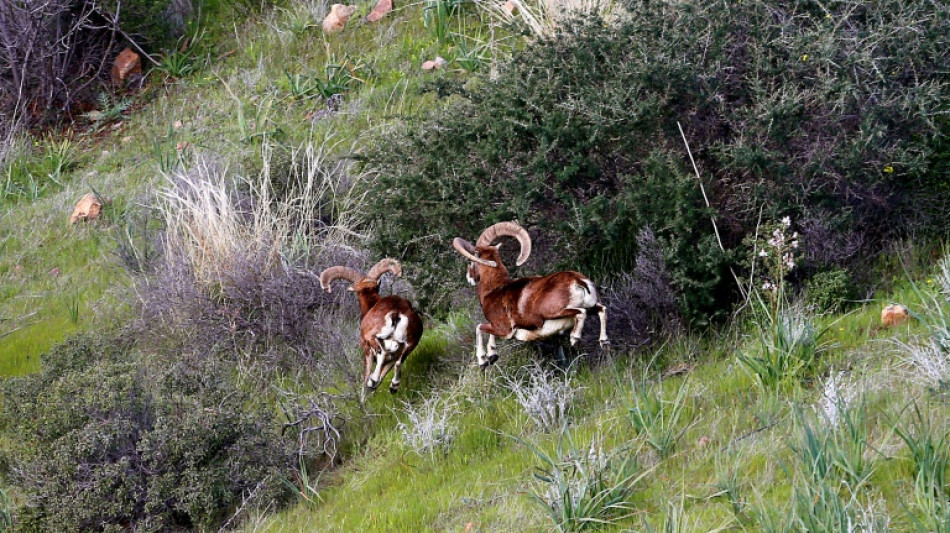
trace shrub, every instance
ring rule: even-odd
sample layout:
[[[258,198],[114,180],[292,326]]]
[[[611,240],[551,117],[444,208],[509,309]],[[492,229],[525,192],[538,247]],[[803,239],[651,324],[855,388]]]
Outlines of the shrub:
[[[849,272],[842,268],[836,268],[828,271],[820,272],[809,279],[805,284],[805,300],[808,307],[817,312],[833,312],[838,310],[844,305],[846,301],[853,298],[854,291]]]
[[[651,473],[652,469],[642,469],[638,463],[636,453],[623,449],[610,453],[597,442],[592,442],[588,449],[579,448],[575,444],[567,426],[563,426],[558,436],[556,448],[550,452],[520,439],[515,439],[529,448],[541,463],[534,471],[534,484],[529,495],[544,511],[558,532],[584,531],[615,523],[633,513],[633,507],[630,502],[640,482]]]
[[[625,344],[635,346],[649,342],[654,335],[664,330],[673,331],[682,321],[677,303],[678,296],[672,284],[672,279],[664,259],[664,250],[652,231],[647,228],[637,234],[637,249],[636,266],[632,272],[623,272],[605,285],[601,291],[603,302],[607,309],[608,334],[613,344]]]
[[[347,165],[329,163],[322,148],[308,145],[289,151],[283,165],[266,144],[260,176],[250,179],[238,178],[214,157],[200,154],[171,177],[169,185],[161,190],[158,211],[164,222],[163,257],[141,284],[143,324],[153,332],[210,343],[241,337],[257,342],[279,340],[299,349],[304,356],[311,356],[318,325],[313,316],[318,308],[340,302],[341,294],[326,295],[320,287],[316,272],[330,264],[362,267],[361,258],[350,242],[361,237],[350,217],[360,200],[349,194],[352,183],[362,177],[349,174]]]
[[[775,4],[766,2],[662,2],[630,0],[619,22],[607,28],[595,17],[571,24],[552,39],[540,39],[507,62],[497,77],[461,88],[439,108],[388,133],[366,160],[381,176],[367,215],[380,228],[373,245],[376,251],[402,250],[429,309],[445,308],[447,289],[462,282],[460,262],[448,244],[454,236],[472,237],[494,221],[517,219],[535,237],[537,251],[550,250],[550,263],[530,262],[534,270],[577,269],[597,278],[633,269],[637,232],[649,224],[662,244],[671,276],[688,320],[699,323],[726,310],[736,295],[728,266],[757,225],[759,215],[814,220],[843,243],[856,243],[865,255],[907,232],[939,229],[914,206],[946,188],[932,188],[941,133],[938,117],[947,96],[946,70],[950,53],[941,41],[950,21],[950,8],[924,0],[841,1],[827,6],[806,0]],[[683,124],[712,207],[707,209],[677,126]],[[709,217],[715,216],[726,252],[721,251]],[[907,216],[912,225],[893,224]]]
[[[563,378],[559,378],[554,371],[545,369],[539,363],[522,368],[522,374],[526,375],[527,381],[521,376],[504,376],[503,379],[507,388],[511,390],[517,402],[528,417],[543,431],[549,431],[558,429],[568,423],[568,417],[575,397],[581,391],[571,383],[571,377],[565,372]]]
[[[287,497],[276,478],[294,458],[290,449],[275,432],[269,410],[233,384],[227,368],[212,356],[197,364],[179,363],[167,368],[152,369],[122,340],[89,336],[72,338],[44,356],[44,371],[32,376],[6,380],[1,384],[3,395],[18,402],[3,402],[2,425],[9,436],[15,435],[10,448],[4,450],[5,474],[26,496],[26,504],[16,511],[16,527],[22,531],[80,530],[117,530],[130,527],[137,531],[163,531],[190,528],[207,529],[221,523],[252,492],[263,506],[281,502]]]
[[[416,405],[407,402],[403,402],[406,419],[396,424],[406,446],[420,456],[425,455],[430,455],[437,451],[447,452],[454,441],[457,429],[450,419],[457,414],[458,407],[452,398],[433,394]]]

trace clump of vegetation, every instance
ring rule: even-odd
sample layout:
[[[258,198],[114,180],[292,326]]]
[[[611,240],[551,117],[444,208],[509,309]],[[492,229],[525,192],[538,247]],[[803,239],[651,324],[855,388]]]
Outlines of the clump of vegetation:
[[[752,374],[763,389],[773,393],[783,385],[793,383],[814,369],[820,354],[828,348],[821,341],[827,330],[827,326],[819,327],[801,304],[791,302],[786,278],[791,271],[795,269],[799,239],[798,232],[789,233],[792,223],[790,217],[785,217],[781,222],[767,231],[768,238],[763,237],[755,241],[754,273],[756,264],[761,263],[762,269],[757,277],[753,276],[750,281],[749,295],[753,309],[753,322],[756,332],[756,340],[754,347],[738,354],[738,360],[745,369]]]
[[[405,414],[405,420],[397,422],[397,427],[406,446],[420,456],[433,454],[437,451],[447,452],[455,439],[457,428],[453,420],[458,411],[458,407],[454,399],[447,395],[433,394],[415,405],[408,402],[403,402],[403,410]]]
[[[241,180],[217,159],[203,154],[171,176],[169,185],[160,192],[159,212],[164,220],[163,258],[142,282],[142,310],[151,330],[168,332],[191,331],[195,338],[215,341],[237,335],[257,340],[278,339],[299,347],[309,346],[315,335],[314,309],[332,299],[321,290],[315,269],[322,264],[351,264],[360,257],[348,244],[356,236],[349,208],[360,200],[349,193],[351,182],[360,178],[351,176],[344,166],[328,164],[320,150],[309,145],[291,154],[287,168],[275,168],[265,146],[265,167],[256,179]]]
[[[522,376],[505,376],[503,380],[524,412],[536,426],[545,431],[557,430],[568,423],[570,411],[574,400],[580,391],[572,382],[571,376],[566,371],[560,378],[555,370],[547,369],[536,363],[522,369]]]
[[[937,233],[944,226],[915,207],[933,195],[933,158],[943,135],[936,120],[949,87],[941,76],[950,61],[950,54],[937,37],[947,27],[950,11],[926,1],[841,2],[828,7],[800,0],[777,8],[766,2],[654,2],[633,0],[614,24],[605,25],[595,15],[568,25],[553,38],[541,38],[509,60],[495,78],[454,91],[458,94],[430,114],[408,122],[406,134],[386,135],[368,161],[380,174],[378,193],[368,212],[380,229],[373,245],[377,251],[401,249],[430,310],[446,308],[445,287],[460,284],[458,261],[443,244],[495,221],[517,219],[542,248],[558,251],[543,268],[574,268],[597,279],[634,269],[635,235],[649,224],[662,246],[686,318],[696,324],[725,313],[738,295],[728,267],[756,228],[761,212],[767,219],[790,215],[803,221],[803,228],[830,236],[822,241],[804,233],[806,250],[817,262],[845,263],[859,253],[866,259],[906,232]],[[827,243],[839,250],[853,249],[850,256],[822,257],[806,248]],[[692,167],[679,125],[693,151],[701,183]]]
[[[854,287],[849,272],[842,268],[835,268],[830,270],[817,273],[805,283],[805,301],[808,307],[817,312],[833,312],[842,308],[848,300],[853,298]]]
[[[637,434],[642,436],[647,444],[663,459],[667,458],[675,451],[678,441],[689,426],[687,418],[685,425],[681,424],[684,415],[689,416],[687,401],[688,382],[684,380],[679,387],[675,396],[670,401],[663,398],[661,386],[644,382],[634,386],[632,405],[629,410],[629,418],[632,425]]]
[[[601,290],[604,303],[608,310],[608,335],[614,345],[638,346],[647,343],[655,336],[663,332],[675,332],[682,323],[677,301],[678,296],[672,284],[672,278],[665,261],[663,246],[647,227],[639,232],[636,241],[637,250],[636,265],[633,271],[621,273],[609,282],[604,284]]]
[[[543,510],[558,531],[569,532],[590,530],[613,523],[632,514],[633,509],[629,502],[641,480],[650,473],[650,469],[643,469],[637,461],[636,454],[624,449],[610,453],[597,442],[592,442],[588,449],[576,446],[568,428],[564,426],[559,433],[556,448],[550,452],[523,441],[519,441],[530,448],[536,458],[541,461],[541,465],[535,467],[534,477],[535,483],[530,496]]]
[[[287,500],[278,480],[295,456],[276,431],[269,408],[235,385],[231,367],[212,355],[190,362],[180,361],[167,368],[152,368],[126,343],[117,338],[88,336],[73,338],[46,354],[43,372],[27,377],[10,379],[1,384],[3,395],[18,402],[5,402],[1,416],[6,435],[15,435],[10,448],[4,450],[5,478],[25,494],[25,504],[16,510],[16,526],[23,531],[66,529],[78,531],[107,527],[131,527],[144,532],[191,528],[212,528],[222,523],[247,498],[264,507]]]

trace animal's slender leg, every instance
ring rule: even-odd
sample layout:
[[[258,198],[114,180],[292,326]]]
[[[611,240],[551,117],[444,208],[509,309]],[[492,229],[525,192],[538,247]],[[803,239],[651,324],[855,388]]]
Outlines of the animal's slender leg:
[[[366,383],[368,388],[375,389],[380,384],[381,378],[381,372],[385,357],[386,353],[381,350],[376,353],[376,363],[375,370]]]
[[[476,361],[479,366],[483,367],[487,366],[487,363],[485,355],[485,351],[483,343],[482,332],[482,324],[476,325],[476,336],[475,340],[476,348]]]
[[[567,308],[566,310],[571,310],[576,311],[575,317],[575,323],[570,335],[570,345],[573,347],[581,339],[582,331],[587,315],[587,310],[578,308]]]
[[[496,348],[496,335],[489,334],[487,346],[487,354],[488,364],[493,364],[498,358],[498,354]]]
[[[393,376],[390,386],[390,391],[393,395],[397,392],[401,383],[401,367],[407,353],[408,346],[403,346],[400,354],[394,365]]]
[[[598,304],[594,307],[597,311],[600,322],[600,331],[599,342],[602,348],[606,348],[611,344],[607,336],[607,331],[606,308],[603,304]]]
[[[372,363],[374,359],[374,351],[368,348],[364,348],[364,376],[363,383],[366,384],[372,370]]]

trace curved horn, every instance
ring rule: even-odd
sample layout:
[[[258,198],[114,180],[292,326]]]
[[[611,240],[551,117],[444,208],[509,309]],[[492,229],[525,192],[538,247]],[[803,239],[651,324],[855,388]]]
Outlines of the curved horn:
[[[493,261],[482,259],[475,255],[476,251],[473,245],[461,238],[457,237],[453,241],[453,247],[462,255],[473,262],[494,268],[497,267],[497,263]]]
[[[361,273],[354,269],[342,266],[335,266],[325,269],[319,276],[321,287],[328,293],[332,292],[330,283],[337,279],[344,279],[352,283],[356,283],[365,277]]]
[[[485,246],[490,245],[501,236],[509,236],[517,239],[520,245],[520,252],[516,262],[518,266],[522,265],[530,256],[532,247],[531,239],[527,231],[517,223],[513,222],[499,222],[484,230],[476,242],[477,246]]]
[[[398,260],[391,258],[384,258],[378,262],[370,269],[366,275],[366,277],[374,281],[378,281],[381,276],[387,272],[391,272],[394,276],[399,277],[402,273],[401,265]]]

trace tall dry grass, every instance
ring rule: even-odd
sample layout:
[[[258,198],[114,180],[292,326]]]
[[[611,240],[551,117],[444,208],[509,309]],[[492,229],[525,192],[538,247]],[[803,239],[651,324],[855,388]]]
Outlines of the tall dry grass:
[[[369,177],[365,174],[354,174],[351,163],[331,160],[328,154],[336,147],[327,142],[320,145],[309,144],[291,150],[290,162],[279,168],[271,145],[262,147],[262,169],[257,176],[243,177],[232,172],[228,163],[208,154],[197,154],[191,163],[166,176],[167,185],[159,191],[158,207],[166,226],[165,249],[167,253],[186,260],[197,282],[207,287],[225,284],[234,277],[234,268],[247,262],[251,257],[264,276],[276,268],[305,268],[313,266],[329,251],[354,251],[366,237],[361,228],[360,215],[361,194],[354,192],[353,185]]]

